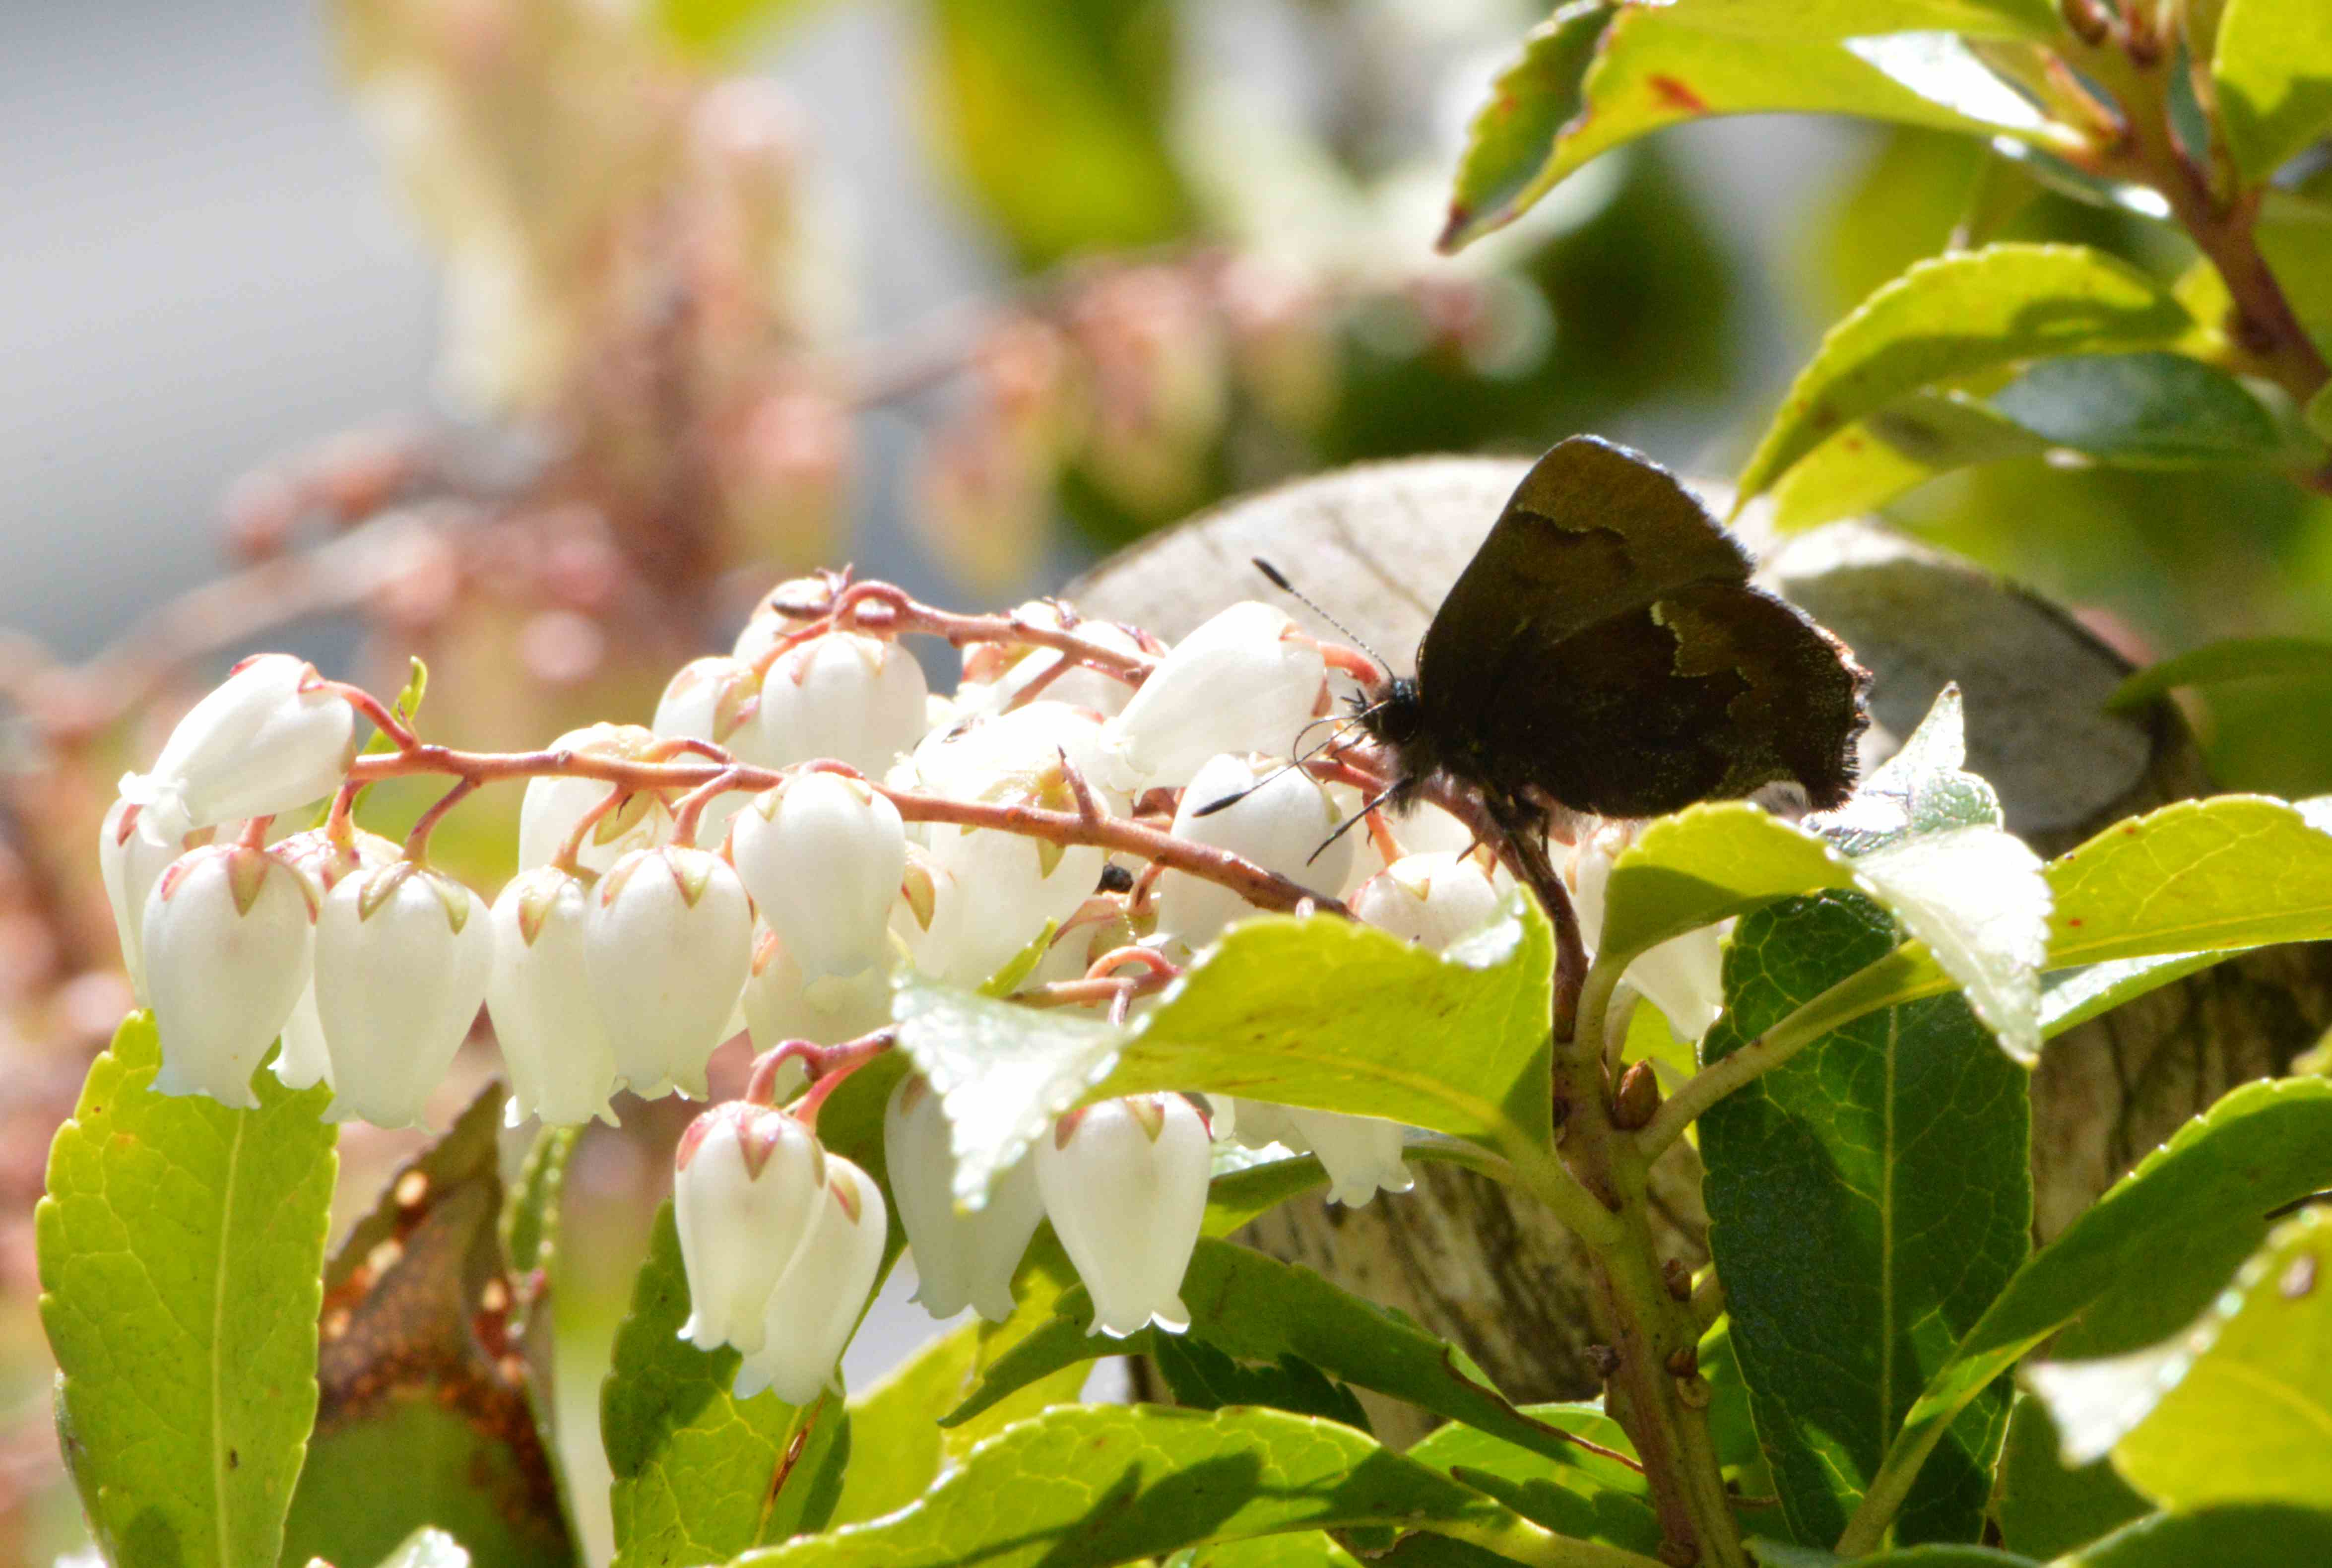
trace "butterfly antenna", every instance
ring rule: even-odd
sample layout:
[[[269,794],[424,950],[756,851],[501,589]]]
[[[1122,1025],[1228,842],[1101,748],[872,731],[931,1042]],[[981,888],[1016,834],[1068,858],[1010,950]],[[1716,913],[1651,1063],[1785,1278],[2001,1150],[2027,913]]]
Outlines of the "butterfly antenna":
[[[1355,715],[1350,718],[1324,717],[1311,721],[1297,733],[1299,747],[1305,733],[1323,723],[1335,723],[1336,728],[1326,740],[1301,751],[1290,760],[1244,789],[1210,802],[1192,814],[1194,818],[1209,816],[1234,805],[1287,772],[1303,766],[1314,756],[1336,744],[1346,728],[1354,721]]]
[[[1395,794],[1400,786],[1396,783],[1368,801],[1335,828],[1307,858],[1305,863],[1307,866],[1316,861],[1319,856]]]
[[[1257,556],[1251,559],[1252,564],[1276,587],[1297,600],[1337,630],[1349,641],[1369,655],[1383,672],[1390,675],[1391,666],[1377,651],[1316,602],[1294,586],[1288,578],[1267,560]]]

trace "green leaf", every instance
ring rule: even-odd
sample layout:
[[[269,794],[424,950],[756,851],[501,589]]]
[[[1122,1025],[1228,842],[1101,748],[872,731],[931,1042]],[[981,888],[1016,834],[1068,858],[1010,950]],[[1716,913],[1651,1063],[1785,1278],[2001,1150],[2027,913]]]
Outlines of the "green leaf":
[[[2058,1353],[2075,1357],[2127,1353],[2153,1344],[2193,1318],[2239,1265],[2267,1237],[2270,1211],[2332,1184],[2332,1081],[2296,1079],[2241,1085],[2183,1128],[2021,1268],[1945,1362],[1935,1368],[1888,1454],[1878,1503],[1907,1489],[1934,1446],[1970,1402],[2044,1339],[2059,1334]]]
[[[1208,1410],[1242,1405],[1265,1406],[1295,1414],[1316,1416],[1365,1431],[1372,1430],[1366,1414],[1351,1391],[1298,1357],[1285,1356],[1272,1363],[1241,1363],[1199,1338],[1161,1334],[1152,1336],[1148,1353],[1178,1407]]]
[[[2128,1488],[2107,1461],[2069,1468],[2060,1461],[2057,1431],[2043,1403],[2020,1390],[2014,1401],[1993,1502],[2006,1548],[2046,1560],[2069,1552],[2151,1512],[2151,1505]]]
[[[1925,1544],[1851,1558],[1854,1568],[2043,1568],[2033,1559],[1975,1545]],[[1755,1560],[1764,1568],[1844,1568],[1849,1560],[1822,1549],[1753,1537],[1747,1543]]]
[[[1733,1340],[1791,1529],[1800,1539],[1830,1541],[1840,1531],[1928,1374],[1941,1366],[2027,1253],[2031,1219],[2026,1076],[1993,1046],[1961,999],[1952,995],[1875,1013],[1825,1037],[1712,1108],[1700,1123],[1712,1254],[1725,1285]],[[1725,959],[1727,1009],[1702,1046],[1715,1062],[1895,945],[1894,923],[1864,898],[1835,893],[1758,912],[1737,929]],[[2004,1390],[1964,1412],[1902,1521],[1909,1540],[1973,1540],[1980,1526],[2007,1402]]]
[[[2043,1039],[2051,1038],[2130,999],[2224,961],[2233,954],[2225,951],[2114,961],[2062,970],[2043,977],[2039,1023]]]
[[[1580,1451],[1554,1429],[1519,1412],[1460,1351],[1394,1314],[1341,1289],[1314,1272],[1211,1237],[1198,1243],[1181,1289],[1194,1316],[1190,1336],[1238,1361],[1271,1364],[1295,1358],[1349,1384],[1400,1399],[1433,1413],[1476,1428],[1560,1463],[1579,1463]],[[975,1417],[1012,1391],[1062,1368],[1106,1355],[1142,1352],[1159,1338],[1152,1330],[1122,1342],[1089,1335],[1090,1300],[1082,1286],[1063,1293],[1054,1318],[995,1362],[973,1396],[946,1419],[951,1425]]]
[[[2025,360],[2163,345],[2192,329],[2192,320],[2175,299],[2139,271],[2103,253],[2079,246],[2003,243],[1917,263],[1833,327],[1797,379],[1737,482],[1740,502],[1762,493],[1834,433],[1925,387]]]
[[[2044,43],[2060,42],[2065,29],[2056,8],[2045,0],[1682,0],[1676,8],[1697,27],[1750,36],[1845,38],[1907,32],[1945,32],[1985,39],[2025,39]]]
[[[837,1496],[847,1425],[838,1402],[825,1395],[805,1410],[766,1392],[741,1401],[731,1390],[741,1356],[730,1347],[708,1355],[678,1336],[689,1312],[688,1291],[670,1201],[661,1208],[629,1312],[617,1333],[601,1404],[602,1434],[613,1478],[610,1495],[618,1568],[676,1567],[725,1560],[751,1547],[822,1527]]]
[[[1521,1515],[1563,1535],[1605,1543],[1651,1556],[1660,1549],[1661,1531],[1644,1496],[1644,1477],[1629,1468],[1577,1449],[1582,1462],[1566,1462],[1515,1446],[1468,1427],[1454,1424],[1441,1428],[1407,1449],[1408,1457],[1496,1498]],[[1563,1427],[1620,1451],[1630,1451],[1623,1433],[1592,1404],[1546,1404],[1526,1408],[1531,1418]]]
[[[111,1563],[245,1568],[275,1562],[318,1396],[315,1378],[321,1267],[336,1168],[334,1128],[320,1117],[330,1094],[321,1086],[292,1094],[263,1068],[254,1076],[259,1109],[235,1110],[204,1097],[158,1095],[150,1086],[161,1056],[149,1014],[132,1014],[91,1066],[73,1117],[55,1133],[35,1224],[41,1317],[60,1371],[55,1406],[62,1446],[95,1540]]]
[[[2297,636],[2232,637],[2209,643],[2133,673],[2112,693],[2106,704],[2108,711],[2126,712],[2141,708],[2171,691],[2184,686],[2217,684],[2232,681],[2286,676],[2319,677],[2332,672],[2332,642]]]
[[[2047,446],[2069,449],[2107,463],[2135,467],[2181,467],[2203,464],[2270,463],[2286,454],[2290,446],[2278,417],[2233,376],[2181,354],[2151,349],[2134,353],[2076,355],[2041,361],[1991,398],[1991,408],[2031,433]]]
[[[501,1220],[501,1237],[510,1268],[520,1274],[548,1267],[554,1253],[559,1223],[559,1208],[567,1170],[580,1130],[575,1127],[542,1128],[530,1143],[518,1180],[511,1190]]]
[[[2228,0],[2221,21],[2212,68],[2226,141],[2240,171],[2251,182],[2261,182],[2332,125],[2332,12],[2310,0]]]
[[[2183,1510],[2231,1502],[2324,1503],[2332,1492],[2332,1217],[2313,1208],[2278,1229],[2193,1327],[2153,1351],[2096,1361],[2035,1363],[2024,1374],[2058,1419],[2069,1464],[2091,1461],[2110,1449],[2115,1467],[2136,1489],[2162,1507]]]
[[[508,1353],[522,1294],[505,1266],[495,1231],[504,1210],[497,1142],[506,1091],[496,1082],[479,1094],[448,1130],[387,1181],[375,1207],[351,1228],[325,1268],[315,1429],[288,1515],[282,1562],[374,1563],[422,1525],[445,1528],[487,1562],[513,1568],[565,1568],[577,1551],[563,1487],[534,1401],[536,1366]]]
[[[1782,533],[1868,512],[1945,473],[1974,465],[2041,454],[2048,444],[1984,404],[1960,392],[1916,392],[1837,429],[1782,473],[1772,488],[1774,527]]]
[[[2332,443],[2332,384],[2327,384],[2310,398],[2305,408],[2303,417],[2308,429],[2320,439]]]
[[[1047,920],[1041,930],[979,988],[980,995],[991,998],[1006,998],[1011,996],[1036,969],[1049,949],[1057,930],[1057,922]]]
[[[653,0],[652,9],[657,31],[685,55],[702,61],[733,60],[757,40],[820,7],[827,0]]]
[[[2297,1564],[2332,1562],[2332,1511],[2281,1505],[2233,1505],[2182,1514],[2156,1515],[2133,1524],[2096,1544],[2060,1560],[2052,1568],[2296,1568]]]
[[[1951,37],[1841,37],[1795,24],[1791,8],[1762,0],[1706,5],[1687,1],[1671,6],[1623,6],[1601,32],[1583,8],[1566,8],[1532,37],[1520,58],[1500,73],[1489,103],[1476,120],[1442,245],[1453,249],[1515,218],[1568,176],[1603,153],[1661,129],[1703,117],[1784,111],[1852,115],[1989,137],[2002,134],[2050,144],[2065,138]],[[1888,6],[1888,14],[1915,19],[1947,11],[1971,20],[1971,30],[2018,31],[2011,14],[2033,7],[1907,5]],[[1889,33],[1887,24],[1868,25],[1870,8],[1840,1],[1817,8],[1817,19],[1863,34]],[[1591,43],[1594,54],[1582,79],[1570,69]],[[1974,20],[1982,11],[2002,19],[1989,25]]]
[[[1067,1406],[1013,1426],[976,1450],[913,1506],[874,1524],[750,1554],[739,1568],[1064,1568],[1128,1562],[1195,1544],[1293,1531],[1391,1524],[1432,1529],[1490,1548],[1534,1555],[1547,1540],[1542,1532],[1488,1498],[1339,1424],[1260,1409],[1194,1411],[1152,1406]]]
[[[1703,803],[1654,822],[1614,863],[1605,892],[1605,912],[1597,950],[1603,954],[1634,954],[1687,932],[1749,911],[1782,897],[1852,884],[1849,862],[1821,837],[1794,827],[1744,801]]]
[[[927,14],[933,60],[929,103],[949,155],[1022,263],[1032,271],[1082,250],[1130,248],[1166,242],[1184,233],[1192,219],[1190,200],[1168,145],[1165,127],[1172,99],[1175,17],[1166,0],[937,0]]]
[[[894,1004],[902,1047],[941,1094],[951,1125],[958,1197],[975,1201],[1054,1117],[1082,1101],[1159,1091],[1218,1092],[1391,1119],[1478,1142],[1513,1159],[1549,1159],[1553,1143],[1546,1058],[1552,937],[1537,907],[1517,894],[1499,921],[1443,953],[1431,953],[1350,920],[1264,917],[1239,923],[1149,1014],[1128,1029],[930,986],[903,986]],[[1414,1045],[1424,1036],[1437,1041],[1434,1060],[1420,1064]]]
[[[1853,798],[1840,810],[1814,817],[1825,839],[1842,853],[1856,859],[1899,847],[1919,837],[1972,827],[1999,827],[2005,818],[1998,796],[1987,780],[1965,769],[1965,727],[1964,701],[1956,683],[1946,683],[1916,728],[1887,761],[1859,784]]]

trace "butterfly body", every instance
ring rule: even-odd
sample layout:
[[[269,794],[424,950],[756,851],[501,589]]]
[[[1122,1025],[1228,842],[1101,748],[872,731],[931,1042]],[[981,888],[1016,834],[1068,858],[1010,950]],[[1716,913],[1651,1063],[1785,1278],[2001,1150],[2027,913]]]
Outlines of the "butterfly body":
[[[1534,801],[1602,817],[1645,817],[1673,812],[1699,800],[1744,796],[1772,782],[1794,781],[1816,808],[1836,807],[1850,793],[1867,676],[1842,644],[1787,603],[1751,585],[1747,553],[1671,475],[1638,455],[1591,437],[1560,443],[1530,472],[1432,619],[1419,649],[1415,680],[1392,679],[1375,693],[1361,722],[1400,761],[1399,801],[1438,772],[1480,788],[1496,807]]]

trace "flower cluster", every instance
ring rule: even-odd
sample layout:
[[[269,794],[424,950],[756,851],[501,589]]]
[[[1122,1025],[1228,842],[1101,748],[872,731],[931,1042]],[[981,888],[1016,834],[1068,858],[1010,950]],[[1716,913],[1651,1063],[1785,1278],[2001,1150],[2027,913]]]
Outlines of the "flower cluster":
[[[1436,949],[1491,921],[1510,882],[1467,824],[1432,805],[1395,824],[1359,805],[1380,779],[1353,746],[1291,762],[1286,754],[1367,659],[1308,636],[1272,606],[1237,604],[1171,646],[1047,602],[987,617],[932,610],[887,586],[825,575],[779,586],[726,655],[695,660],[674,675],[650,725],[594,724],[529,754],[464,753],[428,744],[375,699],[283,655],[249,660],[182,720],[149,772],[127,778],[100,843],[127,965],[162,1038],[161,1089],[253,1104],[252,1076],[280,1036],[272,1069],[289,1085],[329,1085],[331,1116],[410,1126],[485,1007],[511,1084],[511,1120],[614,1121],[616,1095],[704,1096],[712,1051],[742,1028],[763,1053],[747,1097],[700,1116],[680,1150],[674,1199],[695,1308],[686,1337],[744,1353],[739,1388],[806,1399],[828,1375],[878,1272],[888,1210],[875,1182],[816,1138],[815,1108],[839,1077],[888,1047],[891,993],[904,977],[973,988],[1010,969],[1020,1002],[1126,1017],[1148,1005],[1208,945],[1255,908],[1339,912]],[[908,1075],[884,1121],[888,1181],[932,1313],[1009,1314],[1012,1276],[1040,1217],[1047,1217],[1091,1293],[1098,1332],[1184,1327],[1179,1285],[1203,1215],[1214,1139],[1316,1154],[1341,1204],[1409,1189],[1399,1125],[1306,1108],[1170,1095],[1098,1104],[1066,1114],[972,1210],[960,1206],[942,1097]],[[497,779],[524,779],[518,873],[491,903],[427,864],[429,831],[468,792]],[[355,826],[355,791],[375,779],[431,772],[455,781],[401,846]],[[1710,952],[1648,954],[1639,989],[1689,1033],[1704,1027]],[[920,632],[963,649],[961,679],[940,697],[900,637]],[[1616,842],[1593,837],[1573,855],[1572,877],[1591,913]],[[322,826],[271,838],[274,818],[330,795]],[[799,1062],[817,1082],[792,1112],[773,1103]],[[381,729],[387,748],[352,755],[359,714]]]

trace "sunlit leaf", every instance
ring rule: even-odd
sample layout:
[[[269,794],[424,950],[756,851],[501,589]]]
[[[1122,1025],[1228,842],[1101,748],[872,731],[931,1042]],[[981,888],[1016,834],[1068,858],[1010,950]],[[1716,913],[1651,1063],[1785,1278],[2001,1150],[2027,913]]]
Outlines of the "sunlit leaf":
[[[2107,705],[2110,711],[2133,711],[2181,686],[2216,684],[2231,681],[2281,677],[2319,677],[2332,673],[2332,642],[2297,636],[2222,638],[2136,671],[2109,696]]]
[[[2228,0],[2220,22],[2212,71],[2227,143],[2241,171],[2251,181],[2262,181],[2312,140],[2332,127],[2332,11],[2309,0]]]
[[[2332,1510],[2281,1505],[2245,1504],[2201,1509],[2191,1513],[2157,1514],[2134,1523],[2097,1543],[2060,1559],[2051,1568],[2293,1568],[2296,1564],[2332,1562]]]
[[[2060,1461],[2057,1432],[2045,1405],[2021,1390],[2015,1397],[1993,1499],[1993,1512],[2007,1548],[2041,1559],[2052,1558],[2087,1544],[2152,1511],[2151,1505],[2128,1488],[2107,1461],[2069,1468]]]

